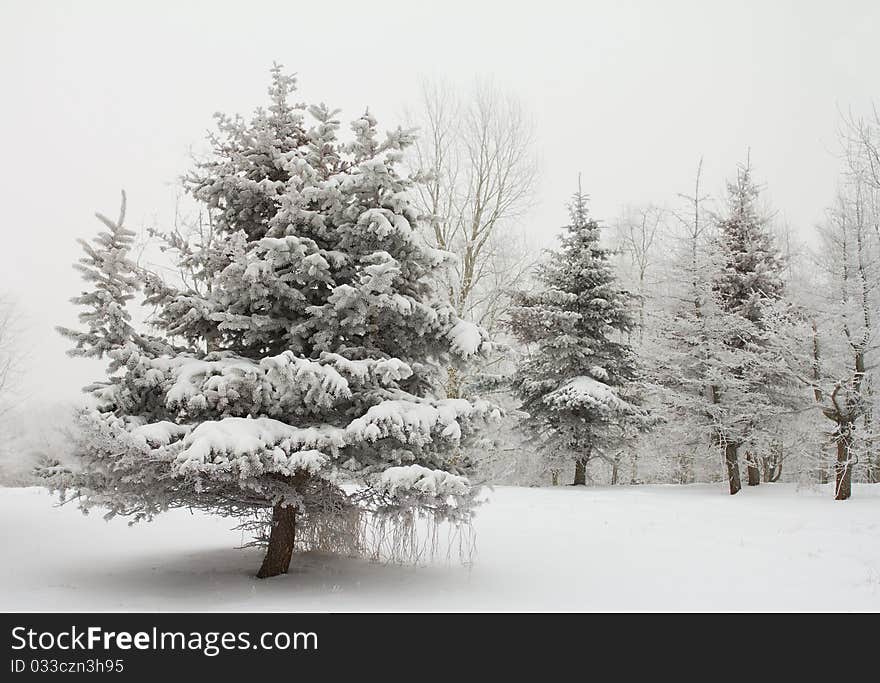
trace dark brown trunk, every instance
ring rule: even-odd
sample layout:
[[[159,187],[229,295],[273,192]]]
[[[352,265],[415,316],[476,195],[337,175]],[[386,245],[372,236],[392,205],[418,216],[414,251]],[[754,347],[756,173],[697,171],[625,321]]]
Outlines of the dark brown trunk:
[[[835,500],[846,500],[851,497],[852,466],[850,462],[850,440],[851,424],[841,424],[838,429],[837,442],[837,461],[835,467],[836,478],[835,487]]]
[[[575,472],[573,484],[576,486],[581,485],[586,486],[586,459],[580,458],[575,461]]]
[[[278,504],[273,507],[272,526],[267,551],[257,576],[261,579],[288,573],[295,540],[296,514],[296,507]]]
[[[611,485],[617,485],[619,477],[619,469],[617,460],[612,462],[612,466]]]
[[[760,473],[757,461],[751,452],[746,452],[747,474],[747,486],[756,486],[760,484]]]
[[[763,469],[763,478],[764,482],[776,483],[781,477],[784,457],[783,456],[783,444],[780,442],[774,442],[771,446],[769,455],[762,457],[761,461]]]
[[[734,495],[741,490],[741,483],[738,459],[738,445],[726,442],[725,447],[725,460],[729,484],[730,495]]]

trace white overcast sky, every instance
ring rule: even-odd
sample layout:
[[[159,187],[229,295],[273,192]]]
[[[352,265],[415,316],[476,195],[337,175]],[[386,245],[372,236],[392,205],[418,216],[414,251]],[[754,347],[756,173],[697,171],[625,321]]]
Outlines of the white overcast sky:
[[[545,244],[565,220],[564,206],[580,171],[596,217],[611,220],[623,202],[667,201],[690,188],[696,162],[704,156],[706,188],[717,194],[747,150],[775,208],[805,234],[820,218],[835,189],[838,111],[851,108],[860,113],[880,98],[877,68],[880,63],[880,1],[806,0],[539,2],[294,1],[128,2],[5,0],[0,5],[0,127],[2,131],[0,287],[16,300],[23,316],[27,393],[32,401],[67,400],[102,372],[98,364],[64,356],[67,343],[53,331],[54,324],[74,324],[76,310],[66,301],[80,289],[71,264],[79,255],[74,239],[95,233],[94,210],[116,213],[120,187],[130,195],[129,227],[168,223],[173,213],[176,178],[188,168],[190,147],[199,147],[216,111],[248,113],[264,101],[268,69],[275,60],[299,74],[301,99],[341,107],[349,120],[369,106],[386,128],[397,124],[416,97],[421,76],[439,76],[466,87],[476,75],[489,76],[520,96],[536,120],[541,179],[537,205],[526,220],[526,229]]]

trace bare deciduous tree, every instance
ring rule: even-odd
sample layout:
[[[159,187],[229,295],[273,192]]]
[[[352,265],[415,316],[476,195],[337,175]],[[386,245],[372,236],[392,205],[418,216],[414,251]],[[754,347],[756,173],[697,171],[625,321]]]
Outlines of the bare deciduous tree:
[[[861,176],[853,176],[842,189],[822,231],[824,259],[820,263],[825,269],[827,285],[826,306],[825,353],[814,322],[812,386],[815,399],[821,405],[823,414],[834,423],[832,438],[836,448],[835,471],[835,498],[844,500],[850,497],[853,469],[858,460],[856,444],[860,428],[867,446],[864,458],[868,465],[868,480],[876,478],[876,457],[872,443],[873,424],[871,387],[877,344],[875,315],[880,278],[880,252],[877,240],[877,191]]]
[[[874,189],[880,189],[880,113],[875,104],[869,116],[857,116],[850,112],[843,115],[841,130],[839,135],[843,143],[845,158],[850,174],[861,178]]]
[[[9,410],[12,404],[11,393],[15,387],[20,376],[22,356],[20,346],[18,342],[18,318],[15,306],[9,296],[3,294],[0,298],[0,415]]]
[[[449,294],[459,314],[492,326],[497,318],[497,298],[520,281],[531,266],[531,258],[516,222],[531,205],[537,172],[532,123],[518,100],[489,82],[478,82],[469,96],[463,97],[445,83],[425,82],[422,91],[421,113],[416,117],[422,133],[415,149],[414,162],[424,181],[418,188],[419,206],[428,218],[429,238],[433,245],[456,254],[458,259],[449,283]]]
[[[659,237],[666,214],[664,208],[651,204],[644,205],[629,205],[624,207],[614,226],[619,250],[624,257],[628,259],[633,270],[634,285],[638,302],[638,313],[639,343],[644,342],[646,300],[648,296],[648,275],[651,268],[656,265],[659,257]]]
[[[509,293],[522,284],[535,262],[535,250],[530,250],[518,221],[532,204],[537,172],[533,125],[519,101],[490,82],[478,81],[471,92],[463,96],[447,84],[428,81],[423,83],[420,111],[413,117],[421,132],[412,160],[422,183],[417,185],[417,203],[427,218],[427,239],[432,246],[454,253],[457,258],[447,280],[448,295],[459,316],[477,322],[492,333],[509,306]],[[459,395],[460,389],[457,373],[451,369],[446,389],[450,396]]]

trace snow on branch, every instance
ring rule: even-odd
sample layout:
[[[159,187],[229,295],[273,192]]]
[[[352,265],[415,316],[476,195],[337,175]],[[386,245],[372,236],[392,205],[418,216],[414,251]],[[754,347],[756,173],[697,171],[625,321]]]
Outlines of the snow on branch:
[[[169,445],[173,442],[185,437],[189,432],[191,428],[189,425],[179,425],[169,421],[160,421],[158,422],[141,425],[130,430],[130,435],[145,445],[156,448]]]
[[[344,444],[342,430],[329,426],[298,428],[270,418],[225,418],[218,421],[202,422],[183,441],[183,447],[174,464],[175,473],[183,475],[190,473],[220,474],[237,470],[241,479],[270,472],[287,475],[303,470],[315,474],[330,461],[324,451],[332,452]]]
[[[368,380],[374,380],[385,386],[389,385],[410,377],[413,373],[411,367],[402,360],[395,358],[350,360],[336,353],[324,352],[320,358],[321,362],[331,365],[342,374],[365,384]]]
[[[413,230],[411,225],[405,216],[399,215],[388,209],[382,208],[373,208],[363,212],[358,219],[358,225],[367,228],[381,238],[385,238],[394,234],[400,235],[406,238],[410,238]]]
[[[423,445],[432,441],[432,434],[438,430],[442,437],[454,440],[461,439],[462,432],[458,420],[498,416],[499,410],[487,402],[482,400],[472,402],[462,399],[424,400],[401,399],[387,400],[372,407],[362,416],[352,421],[346,431],[350,438],[360,441],[372,442],[382,438],[393,438],[401,442],[416,445]]]
[[[350,397],[351,392],[347,381],[336,368],[305,358],[297,356],[292,351],[286,351],[277,356],[265,358],[260,362],[260,367],[266,371],[266,380],[276,392],[283,393],[294,391],[305,395],[306,400],[330,408],[337,400]]]
[[[418,465],[391,467],[382,473],[374,487],[377,492],[398,498],[403,496],[415,494],[429,496],[435,498],[443,498],[449,496],[463,496],[468,494],[470,490],[470,485],[467,478],[441,470],[431,469]]]
[[[299,396],[307,405],[317,408],[329,408],[352,396],[353,386],[375,385],[381,387],[395,387],[398,382],[411,376],[413,371],[408,364],[396,358],[351,360],[334,353],[323,353],[318,360],[301,357],[288,350],[281,354],[263,359],[258,363],[246,358],[216,354],[206,360],[187,357],[148,359],[144,377],[150,386],[158,386],[168,378],[165,403],[168,408],[198,413],[209,408],[224,411],[241,401],[239,415],[261,411],[269,414],[282,413]]]
[[[544,402],[556,409],[587,408],[604,412],[627,413],[633,413],[638,412],[638,408],[632,404],[620,398],[612,387],[591,377],[583,375],[569,379],[556,390],[544,396]]]
[[[473,323],[465,320],[460,320],[453,326],[447,334],[447,336],[451,343],[451,347],[452,351],[463,358],[468,358],[477,354],[481,351],[488,345],[489,341],[488,335],[485,330]]]

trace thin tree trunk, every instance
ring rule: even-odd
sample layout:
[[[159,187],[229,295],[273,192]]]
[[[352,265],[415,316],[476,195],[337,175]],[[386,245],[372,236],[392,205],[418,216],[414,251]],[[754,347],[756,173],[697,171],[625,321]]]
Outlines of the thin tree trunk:
[[[783,464],[781,460],[776,467],[775,472],[771,477],[769,481],[773,483],[778,482],[780,479],[782,474]]]
[[[586,464],[587,460],[584,458],[578,458],[575,463],[575,472],[573,485],[577,486],[579,485],[586,486]]]
[[[868,483],[880,483],[880,454],[869,456],[868,465]]]
[[[278,504],[273,507],[272,524],[267,551],[257,576],[259,578],[266,578],[288,573],[295,540],[296,516],[296,507]]]
[[[764,481],[772,483],[778,482],[781,477],[783,465],[781,459],[777,459],[772,461],[766,461],[764,464]]]
[[[460,393],[461,389],[460,384],[461,380],[457,369],[453,367],[449,367],[447,370],[446,392],[447,398],[461,398]]]
[[[764,482],[776,483],[781,477],[784,458],[782,442],[776,441],[770,446],[770,455],[762,457],[761,462],[763,470],[763,478]]]
[[[880,483],[880,456],[875,456],[874,462],[871,464],[869,476],[870,478],[870,483]]]
[[[740,472],[738,460],[738,445],[729,442],[725,444],[725,460],[729,483],[730,495],[734,495],[741,490],[741,485]]]
[[[850,435],[851,425],[847,423],[840,425],[838,429],[837,446],[837,460],[835,470],[836,474],[835,491],[835,500],[848,500],[851,496],[852,466],[850,462]]]
[[[753,453],[747,451],[746,455],[747,471],[747,486],[758,486],[760,483],[760,472],[758,468],[758,464]]]
[[[692,454],[681,454],[679,458],[679,484],[689,484],[694,482],[694,466]]]

